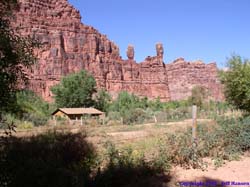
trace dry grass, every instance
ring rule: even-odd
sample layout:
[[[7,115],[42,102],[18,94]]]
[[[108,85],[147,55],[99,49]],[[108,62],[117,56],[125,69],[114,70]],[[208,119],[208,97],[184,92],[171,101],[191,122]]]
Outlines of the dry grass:
[[[77,125],[72,126],[66,125],[50,126],[38,127],[28,130],[17,130],[17,133],[14,133],[14,135],[19,137],[24,136],[31,136],[40,134],[49,131],[66,132],[70,132],[75,133],[82,132],[87,134],[87,140],[95,145],[98,151],[102,152],[106,142],[110,141],[115,144],[118,148],[131,147],[136,150],[138,150],[148,154],[149,155],[153,154],[155,149],[159,143],[166,133],[175,133],[183,131],[192,126],[192,119],[182,121],[178,122],[160,123],[153,123],[137,125],[87,125],[83,126]],[[213,125],[215,123],[209,119],[198,119],[198,123],[203,124],[209,124]]]

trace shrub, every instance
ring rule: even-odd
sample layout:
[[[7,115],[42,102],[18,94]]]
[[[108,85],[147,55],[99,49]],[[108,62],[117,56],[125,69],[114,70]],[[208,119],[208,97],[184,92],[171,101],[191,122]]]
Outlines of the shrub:
[[[22,120],[25,121],[31,122],[35,125],[33,126],[42,126],[46,124],[48,120],[48,117],[46,116],[40,115],[29,113],[25,113],[24,115],[23,113],[23,117]]]
[[[1,123],[0,126],[0,128],[4,129],[8,128],[8,125],[12,124],[16,127],[20,129],[31,129],[35,126],[34,125],[32,122],[28,121],[22,121],[18,119],[13,115],[9,114],[6,114],[1,117],[4,119],[5,123]]]
[[[235,144],[239,146],[240,150],[245,151],[246,151],[250,150],[250,117],[246,117],[242,119],[241,118],[239,124],[235,124],[238,126],[235,128],[239,128],[239,133],[237,137],[235,137]],[[234,128],[233,126],[232,131]]]
[[[230,119],[218,119],[218,125],[213,126],[203,125],[198,125],[197,131],[198,137],[198,142],[196,148],[192,145],[192,133],[191,128],[184,132],[177,134],[170,134],[166,136],[166,147],[171,163],[176,165],[180,165],[186,167],[190,167],[190,166],[203,168],[204,164],[201,159],[205,157],[210,157],[214,159],[214,163],[216,167],[223,163],[221,160],[231,160],[238,159],[240,154],[245,151],[250,151],[250,117],[244,117],[246,118]]]
[[[92,186],[98,187],[101,186],[118,186],[116,187],[123,186],[153,186],[148,179],[158,174],[162,174],[165,170],[163,165],[156,165],[154,162],[148,163],[145,160],[144,154],[130,148],[130,147],[125,149],[119,150],[110,142],[106,142],[106,158],[108,162],[104,170],[100,171],[95,175]]]
[[[177,121],[186,119],[191,118],[191,112],[190,107],[178,107],[180,108],[171,109],[173,108],[165,109],[165,111],[160,111],[156,112],[155,117],[156,115],[157,121],[161,121],[163,121],[161,122],[168,121]]]
[[[175,165],[182,165],[180,166],[185,167],[189,168],[190,166],[197,167],[202,167],[202,162],[196,154],[197,154],[196,151],[193,146],[191,132],[190,130],[186,132],[185,133],[176,135],[172,134],[173,135],[168,135],[167,138],[168,152],[170,156],[171,163]]]
[[[121,120],[121,116],[120,112],[113,111],[108,113],[108,118],[111,120],[117,120],[117,121]]]
[[[134,109],[126,110],[122,115],[123,119],[123,123],[126,124],[130,125],[131,124],[137,124],[135,123],[139,124],[142,123],[146,120],[151,118],[151,116],[148,116],[146,112],[143,109],[138,108]]]
[[[157,150],[152,161],[154,168],[155,168],[159,171],[168,172],[170,172],[171,166],[171,159],[168,148],[167,147],[166,143],[163,139],[159,139],[158,144]]]
[[[22,121],[27,121],[32,123],[36,126],[41,126],[46,124],[50,115],[51,110],[51,106],[41,98],[31,91],[25,90],[26,91],[21,91],[17,93],[17,101],[18,105],[17,107],[18,109],[16,114],[14,114],[15,118],[16,118]]]
[[[34,127],[33,123],[25,121],[17,125],[17,128],[20,129],[32,129]]]

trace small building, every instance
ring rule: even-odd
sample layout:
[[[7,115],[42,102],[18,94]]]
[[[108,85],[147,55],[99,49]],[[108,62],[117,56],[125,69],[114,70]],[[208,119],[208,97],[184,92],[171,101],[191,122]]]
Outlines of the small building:
[[[52,113],[52,115],[54,118],[54,119],[58,117],[65,118],[69,120],[78,120],[82,119],[82,116],[86,115],[96,117],[100,117],[100,118],[104,117],[105,113],[94,108],[58,108],[57,110]]]

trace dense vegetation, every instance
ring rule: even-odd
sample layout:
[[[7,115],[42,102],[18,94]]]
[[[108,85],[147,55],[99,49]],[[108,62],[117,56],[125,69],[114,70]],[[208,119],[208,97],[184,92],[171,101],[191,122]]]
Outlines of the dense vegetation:
[[[177,121],[191,118],[191,107],[194,103],[198,106],[199,110],[199,117],[208,118],[216,118],[216,116],[222,114],[227,110],[231,110],[232,107],[226,103],[221,102],[217,102],[210,100],[206,99],[207,95],[208,95],[204,89],[199,87],[194,87],[192,94],[187,100],[166,102],[162,102],[158,99],[152,100],[148,100],[146,97],[142,98],[126,92],[121,92],[115,100],[109,104],[106,110],[108,115],[108,119],[111,120],[122,121],[123,124],[137,124],[157,122],[162,122]]]
[[[96,83],[94,78],[89,73],[84,70],[81,71],[81,72],[69,75],[65,77],[63,77],[60,83],[52,88],[51,90],[55,96],[55,103],[56,103],[58,107],[90,107],[94,105],[94,102],[92,98],[93,95],[96,91]]]
[[[35,59],[33,55],[33,48],[38,45],[31,38],[27,38],[21,37],[12,30],[10,26],[10,20],[13,19],[12,10],[19,8],[16,0],[6,1],[8,0],[4,0],[0,2],[0,99],[0,111],[2,112],[11,111],[15,110],[16,100],[16,93],[19,89],[22,84],[24,87],[27,82],[27,69],[31,67],[31,65],[35,63]]]
[[[15,110],[11,112],[5,113],[2,115],[5,120],[6,123],[4,123],[0,124],[0,128],[6,128],[6,124],[15,124],[16,127],[20,129],[27,129],[32,128],[36,126],[39,126],[46,125],[48,120],[50,117],[51,113],[55,108],[53,104],[50,104],[46,102],[40,97],[31,91],[25,90],[27,91],[23,90],[15,93],[16,101]]]
[[[38,43],[33,39],[29,37],[22,37],[10,27],[10,21],[15,18],[11,12],[18,9],[18,5],[17,0],[2,0],[0,3],[0,99],[0,128],[4,127],[9,130],[5,133],[10,133],[14,130],[15,124],[11,121],[6,118],[6,115],[13,114],[17,113],[19,109],[17,106],[17,92],[22,88],[26,87],[28,83],[28,78],[27,74],[31,67],[35,62],[36,59],[33,55],[33,50],[35,47],[39,47]]]
[[[189,107],[193,104],[197,104],[201,108],[205,108],[206,91],[201,87],[194,87],[192,96],[188,100],[184,101],[180,101],[168,102],[164,103],[159,100],[161,99],[149,100],[146,97],[142,98],[124,91],[119,93],[118,97],[112,101],[111,97],[107,91],[103,90],[99,90],[96,94],[95,82],[94,78],[90,74],[85,71],[80,72],[64,77],[61,81],[61,83],[51,88],[55,96],[55,102],[58,107],[95,107],[107,113],[107,117],[106,121],[118,121],[123,124],[132,124],[148,122],[164,121],[168,121],[179,120],[189,118],[191,113]]]
[[[232,56],[228,61],[228,71],[222,73],[222,80],[225,86],[225,95],[228,102],[240,109],[245,111],[250,112],[250,61],[246,59],[247,60],[243,60],[240,56]]]
[[[103,89],[102,89],[98,91],[95,97],[95,107],[100,110],[104,112],[108,112],[109,106],[110,108],[110,104],[112,100],[112,99],[108,92],[107,92]]]
[[[221,166],[224,162],[224,160],[235,160],[239,159],[241,154],[245,152],[250,150],[250,120],[249,116],[244,118],[236,118],[238,119],[230,118],[221,118],[217,120],[217,125],[213,126],[203,125],[198,125],[198,142],[197,149],[194,149],[191,139],[192,137],[192,130],[190,129],[185,132],[176,134],[166,135],[166,143],[164,147],[171,163],[175,165],[180,165],[186,167],[205,168],[206,164],[201,158],[208,157],[212,158],[216,167]]]

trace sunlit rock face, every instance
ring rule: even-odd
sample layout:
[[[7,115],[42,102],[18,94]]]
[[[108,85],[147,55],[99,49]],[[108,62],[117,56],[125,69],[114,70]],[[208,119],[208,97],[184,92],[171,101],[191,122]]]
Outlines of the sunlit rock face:
[[[164,49],[161,43],[156,43],[156,56],[146,58],[143,62],[138,63],[133,60],[136,52],[133,46],[129,45],[127,51],[128,60],[120,58],[119,48],[116,44],[108,39],[107,36],[100,33],[92,27],[81,23],[81,17],[79,12],[65,0],[19,0],[20,4],[20,9],[16,14],[16,19],[12,24],[16,31],[25,36],[30,36],[39,40],[43,47],[35,51],[38,58],[36,65],[34,65],[30,74],[30,83],[29,87],[48,101],[52,101],[52,94],[49,88],[58,83],[63,76],[85,69],[95,77],[98,88],[104,88],[111,93],[114,97],[121,91],[127,91],[134,94],[151,98],[159,98],[164,101],[184,99],[190,96],[192,87],[196,85],[200,85],[210,89],[212,98],[219,100],[223,99],[221,85],[217,77],[217,69],[216,64],[205,64],[199,61],[191,63],[183,61],[185,59],[178,59],[172,63],[166,65],[163,61],[163,57]]]
[[[169,88],[169,92],[171,100],[180,100],[186,98],[191,95],[192,88],[195,86],[203,86],[208,93],[209,98],[218,101],[224,100],[223,89],[222,85],[220,82],[218,76],[218,71],[217,67],[215,63],[206,64],[199,60],[192,62],[186,62],[183,58],[179,58],[170,64],[166,65],[168,81]]]

